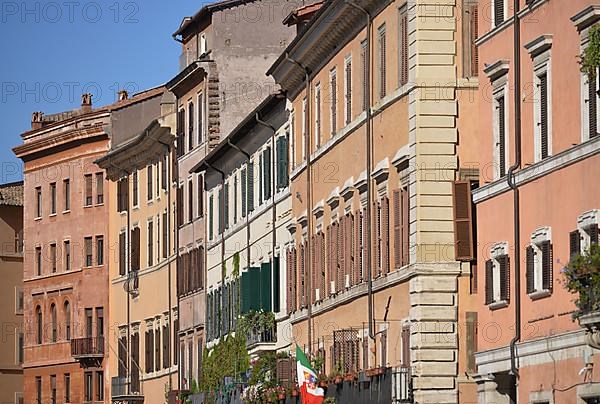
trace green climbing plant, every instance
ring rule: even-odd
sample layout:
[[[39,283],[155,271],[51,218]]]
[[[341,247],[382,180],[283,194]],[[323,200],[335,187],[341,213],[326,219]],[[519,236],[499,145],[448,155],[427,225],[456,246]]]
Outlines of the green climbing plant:
[[[596,244],[592,244],[589,249],[582,254],[576,254],[572,257],[567,265],[562,271],[565,278],[564,281],[566,289],[577,296],[575,302],[578,309],[573,316],[576,318],[588,313],[600,310],[600,245]]]
[[[581,67],[581,71],[587,75],[589,79],[596,79],[597,71],[600,67],[600,26],[593,26],[589,32],[589,41],[587,46],[579,57],[579,62]]]
[[[250,331],[254,331],[259,332],[273,329],[275,325],[275,316],[273,312],[269,312],[261,311],[250,310],[238,320],[237,327],[238,333],[243,335],[247,335]]]
[[[249,355],[246,349],[246,342],[245,337],[236,333],[236,335],[230,335],[221,338],[217,344],[210,349],[206,349],[203,354],[203,369],[199,389],[204,392],[209,393],[217,391],[223,384],[225,377],[231,377],[235,380],[239,380],[243,374],[245,374],[249,368]]]

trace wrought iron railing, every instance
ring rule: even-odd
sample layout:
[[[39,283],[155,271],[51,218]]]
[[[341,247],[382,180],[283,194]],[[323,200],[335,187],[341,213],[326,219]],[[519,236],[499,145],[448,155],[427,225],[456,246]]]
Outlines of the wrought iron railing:
[[[71,355],[74,357],[97,356],[104,356],[104,337],[86,337],[84,338],[77,338],[71,340]]]
[[[246,343],[247,347],[251,347],[263,343],[273,343],[277,342],[277,334],[276,325],[272,328],[262,330],[258,329],[251,329],[246,337]]]
[[[410,366],[404,366],[404,365],[393,369],[392,374],[392,403],[411,403],[413,402],[411,370]]]

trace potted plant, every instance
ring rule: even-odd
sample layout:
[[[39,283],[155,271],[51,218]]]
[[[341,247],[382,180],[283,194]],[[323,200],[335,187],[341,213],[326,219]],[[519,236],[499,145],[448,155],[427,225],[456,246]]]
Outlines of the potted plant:
[[[585,315],[587,317],[594,313],[600,311],[600,246],[596,244],[592,244],[589,249],[582,254],[577,254],[572,257],[567,265],[562,271],[565,278],[565,288],[577,296],[575,302],[578,310],[572,315],[576,318],[580,318]]]
[[[331,378],[334,382],[336,384],[341,384],[343,380],[343,366],[342,362],[337,362],[335,367],[332,373]]]
[[[344,380],[347,381],[351,382],[356,380],[357,379],[357,375],[354,373],[348,373],[344,376]]]
[[[595,79],[596,77],[597,71],[600,66],[600,26],[595,26],[590,29],[588,37],[589,38],[588,45],[579,57],[579,61],[582,72],[587,75],[589,79]]]
[[[274,389],[278,400],[284,400],[285,398],[285,388],[282,386],[276,386]]]

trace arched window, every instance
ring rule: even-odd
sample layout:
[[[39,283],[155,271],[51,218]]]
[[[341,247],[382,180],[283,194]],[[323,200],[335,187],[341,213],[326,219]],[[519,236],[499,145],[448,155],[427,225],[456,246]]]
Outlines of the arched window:
[[[66,340],[70,340],[71,338],[71,320],[70,305],[68,301],[66,301],[64,305],[65,323],[65,334]]]
[[[57,340],[57,314],[56,305],[53,303],[51,306],[51,313],[52,333],[52,342],[56,342]]]
[[[42,344],[42,337],[43,331],[42,333],[43,328],[42,317],[42,311],[40,306],[37,306],[36,309],[37,332],[37,344]]]

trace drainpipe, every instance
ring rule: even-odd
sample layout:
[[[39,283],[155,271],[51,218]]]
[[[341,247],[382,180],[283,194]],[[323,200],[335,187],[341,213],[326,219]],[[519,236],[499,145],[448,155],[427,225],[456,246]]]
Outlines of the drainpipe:
[[[169,262],[168,269],[168,293],[169,329],[172,330],[172,290],[171,292],[172,284],[171,286],[172,266]],[[166,217],[167,223],[163,223],[163,226],[166,226],[168,230],[170,227],[170,217],[171,195],[171,186],[169,181],[167,181],[167,213]],[[168,157],[171,153],[171,145],[159,140],[159,143],[165,146],[165,150]],[[169,372],[169,391],[172,390],[172,374],[173,373]],[[169,159],[167,159],[167,165],[166,169],[167,179],[170,171],[168,163]],[[167,237],[166,243],[170,244],[170,237]],[[170,245],[167,245],[167,251],[171,250],[170,249]],[[160,250],[157,254],[161,254]],[[163,162],[164,165],[164,159]],[[179,298],[178,301],[179,304]]]
[[[272,267],[271,269],[273,274],[275,270],[274,266],[275,262],[275,252],[277,239],[276,234],[276,211],[275,196],[276,192],[275,185],[275,140],[276,128],[270,124],[266,122],[261,120],[258,113],[256,113],[255,118],[257,123],[271,130],[271,167],[272,173],[271,177],[272,209],[272,246],[271,250],[272,256]],[[274,279],[273,275],[272,279]]]
[[[514,85],[515,91],[514,95],[515,111],[515,162],[509,169],[507,175],[507,180],[508,184],[513,191],[514,198],[513,202],[515,257],[515,271],[514,275],[515,281],[515,335],[510,344],[511,373],[517,380],[516,387],[518,392],[518,385],[519,373],[516,354],[516,344],[521,340],[521,307],[520,284],[520,202],[518,186],[515,181],[515,170],[520,169],[521,165],[521,82],[520,35],[519,0],[514,0],[514,23],[513,27],[514,35],[514,42],[513,46],[514,56]]]
[[[311,249],[312,223],[312,189],[311,144],[311,126],[310,109],[311,103],[310,88],[311,84],[310,75],[310,69],[290,57],[286,51],[286,59],[297,66],[304,71],[305,75],[306,94],[305,133],[306,137],[305,146],[305,154],[307,162],[306,166],[307,170],[306,180],[307,198],[307,249],[309,256]],[[306,289],[310,292],[306,295],[307,300],[308,342],[308,353],[310,357],[312,350],[312,295],[311,274],[312,270],[311,263],[311,258],[305,261],[308,276]]]
[[[367,20],[366,70],[365,74],[366,78],[366,137],[367,171],[367,207],[366,212],[367,230],[367,249],[366,259],[367,277],[368,301],[368,313],[369,325],[368,330],[369,336],[374,342],[376,337],[374,323],[374,308],[372,278],[372,242],[371,225],[372,219],[371,215],[372,203],[372,180],[371,176],[372,168],[372,157],[373,151],[371,129],[371,65],[371,44],[372,18],[369,12],[364,8],[349,0],[345,0],[347,4],[355,8],[364,14]]]
[[[251,237],[250,228],[249,214],[250,212],[248,208],[247,197],[245,203],[246,205],[246,215],[245,219],[246,223],[246,246],[247,266],[248,270],[250,267],[250,235]],[[230,139],[227,139],[227,144],[240,153],[244,155],[247,163],[247,171],[245,180],[246,182],[246,193],[248,190],[248,184],[249,186],[248,175],[249,163],[251,158],[250,154],[231,142]]]

